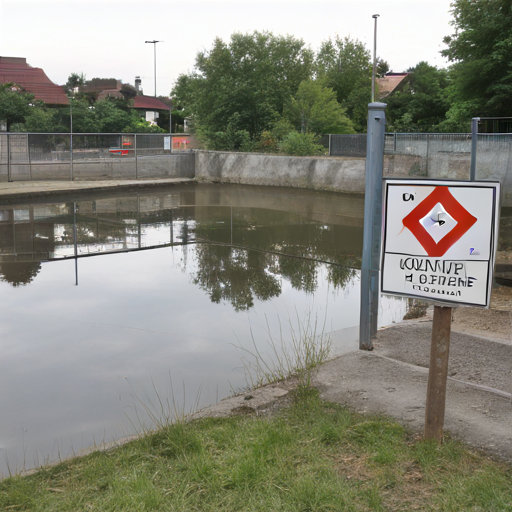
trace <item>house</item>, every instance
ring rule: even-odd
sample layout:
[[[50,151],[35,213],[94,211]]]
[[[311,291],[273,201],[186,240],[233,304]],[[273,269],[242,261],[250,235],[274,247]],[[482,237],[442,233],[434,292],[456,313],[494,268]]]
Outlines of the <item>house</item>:
[[[398,73],[388,72],[384,77],[378,78],[377,77],[376,81],[378,92],[378,99],[382,100],[390,95],[395,92],[403,90],[409,81],[409,73]]]
[[[133,101],[133,108],[137,110],[145,120],[156,126],[160,112],[170,110],[170,107],[158,99],[152,96],[144,96],[140,87],[141,82],[139,77],[135,78],[135,88],[131,87],[134,92]],[[96,95],[97,99],[103,99],[108,97],[121,98],[126,97],[123,93],[123,85],[121,81],[113,78],[107,79],[95,78],[89,81],[86,81],[85,85],[80,88],[80,92],[88,93],[92,93]]]
[[[34,95],[35,99],[41,101],[50,107],[60,107],[69,105],[68,97],[62,87],[53,83],[41,68],[35,68],[26,63],[26,58],[12,57],[0,57],[0,83],[3,84],[12,82],[26,91]]]

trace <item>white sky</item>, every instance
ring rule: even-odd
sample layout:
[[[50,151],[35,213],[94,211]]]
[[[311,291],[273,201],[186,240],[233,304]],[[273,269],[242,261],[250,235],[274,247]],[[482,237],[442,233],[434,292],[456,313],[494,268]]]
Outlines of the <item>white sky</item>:
[[[137,2],[116,0],[73,0],[59,1],[37,0],[0,0],[0,56],[25,57],[32,67],[42,67],[51,80],[62,86],[72,72],[84,73],[87,78],[115,78],[133,84],[136,75],[141,75],[144,94],[154,95],[154,44],[145,44],[145,40],[162,40],[157,45],[157,95],[168,95],[178,75],[193,70],[197,51],[210,49],[216,35],[227,42],[233,32],[271,31],[275,34],[290,35],[301,39],[316,52],[321,42],[336,35],[358,39],[373,51],[373,14],[379,14],[377,54],[388,61],[393,71],[401,72],[423,60],[438,67],[447,67],[447,61],[438,52],[444,48],[443,37],[452,33],[450,9],[450,0],[257,0],[201,0],[141,0]]]

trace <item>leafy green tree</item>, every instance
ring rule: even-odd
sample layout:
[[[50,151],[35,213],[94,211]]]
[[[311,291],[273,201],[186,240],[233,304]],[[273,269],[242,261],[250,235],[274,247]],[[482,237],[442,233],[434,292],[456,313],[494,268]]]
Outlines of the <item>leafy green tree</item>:
[[[286,135],[278,146],[280,152],[288,155],[301,156],[310,156],[323,154],[325,152],[325,148],[319,143],[319,137],[312,133],[300,133],[296,131],[293,131]]]
[[[71,105],[71,110],[73,118],[73,132],[78,133],[92,133],[101,131],[95,108],[91,106],[87,100],[73,98],[70,99]]]
[[[122,100],[115,98],[105,98],[96,102],[94,106],[94,111],[97,122],[97,130],[94,131],[109,133],[117,133],[125,131],[131,131],[132,124],[136,120],[134,115],[138,116],[136,113],[130,110],[128,104],[124,105]]]
[[[345,110],[340,105],[336,99],[336,95],[334,91],[318,82],[309,80],[301,82],[296,94],[291,99],[284,111],[284,115],[292,124],[296,130],[304,134],[311,132],[319,135],[329,133],[354,133],[354,128],[351,122],[345,115]]]
[[[407,132],[411,131],[424,132],[437,130],[438,126],[444,119],[449,106],[447,90],[448,84],[448,75],[446,70],[437,68],[423,61],[409,69],[408,82],[402,92],[397,92],[386,98],[387,108],[386,115],[389,125],[388,129],[392,131]]]
[[[86,77],[83,72],[81,73],[74,73],[76,72],[70,74],[67,81],[63,86],[64,90],[68,96],[75,96],[75,89],[85,85]]]
[[[228,126],[237,133],[248,133],[252,140],[271,126],[273,121],[282,114],[286,102],[291,95],[295,94],[301,82],[311,77],[313,60],[313,52],[305,46],[304,42],[291,36],[276,36],[268,32],[254,32],[250,34],[234,33],[228,45],[217,37],[214,42],[211,50],[198,53],[193,73],[179,77],[172,93],[176,100],[193,120],[200,136],[205,140],[207,147],[217,144],[220,133],[227,133]]]
[[[322,43],[315,60],[315,69],[317,78],[326,86],[334,90],[338,101],[347,111],[348,116],[354,123],[357,130],[362,131],[366,128],[367,106],[371,99],[371,82],[373,67],[370,52],[362,42],[347,37],[341,38],[337,35],[334,41],[330,38]],[[379,70],[382,74],[388,67],[386,62],[379,60]]]
[[[57,111],[48,108],[43,104],[38,102],[30,108],[27,115],[25,117],[24,130],[28,132],[43,132],[47,133],[61,131],[57,129],[60,127],[56,112]]]
[[[475,116],[512,116],[512,0],[455,0],[452,5],[454,33],[444,38],[447,48],[440,53],[454,63],[451,70],[451,79],[453,83],[451,90],[454,102],[447,118],[457,123]]]
[[[30,111],[32,102],[34,101],[34,95],[25,92],[13,83],[7,83],[5,84],[0,84],[0,120],[6,123],[7,127],[7,131],[11,131],[11,128],[14,123],[24,123],[26,117]]]

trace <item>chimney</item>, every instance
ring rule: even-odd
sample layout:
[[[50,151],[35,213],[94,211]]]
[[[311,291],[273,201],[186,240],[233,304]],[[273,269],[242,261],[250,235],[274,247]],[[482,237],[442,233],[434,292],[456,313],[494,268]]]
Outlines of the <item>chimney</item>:
[[[143,93],[141,86],[141,80],[140,76],[136,76],[135,79],[135,88],[137,92],[137,94],[142,95]]]

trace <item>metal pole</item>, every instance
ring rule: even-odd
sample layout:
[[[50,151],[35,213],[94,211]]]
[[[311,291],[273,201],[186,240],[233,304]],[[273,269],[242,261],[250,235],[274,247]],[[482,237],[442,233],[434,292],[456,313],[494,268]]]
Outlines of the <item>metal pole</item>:
[[[8,182],[12,182],[11,167],[11,160],[10,141],[10,133],[7,133],[7,160],[8,178]]]
[[[329,134],[329,156],[331,156],[331,142],[332,136],[333,135]]]
[[[27,147],[29,166],[29,171],[30,181],[32,181],[32,174],[31,159],[30,152],[29,135],[31,134],[27,134]]]
[[[73,126],[72,109],[72,105],[70,102],[70,171],[71,175],[70,178],[72,182],[74,180],[73,167]]]
[[[370,103],[368,107],[366,170],[363,246],[363,254],[361,272],[361,300],[360,323],[360,337],[359,346],[361,350],[372,350],[372,337],[376,335],[378,313],[380,253],[382,213],[382,183],[385,135],[385,126],[386,122],[385,113],[386,103]]]
[[[425,420],[424,435],[425,439],[432,439],[442,442],[446,399],[446,390],[451,329],[452,307],[434,306],[434,311],[428,383],[427,388],[427,395],[425,413]]]
[[[135,132],[134,137],[134,146],[135,164],[135,168],[136,180],[138,177],[138,171],[137,146],[137,135]]]
[[[470,181],[476,181],[476,162],[477,148],[478,130],[478,126],[480,118],[476,117],[472,119],[472,127],[471,150],[471,154],[470,177]]]
[[[145,43],[149,43],[154,45],[154,96],[156,97],[156,72],[156,44],[163,41],[154,40],[152,41],[145,41]]]
[[[373,60],[372,82],[372,86],[371,101],[373,104],[375,101],[375,87],[376,65],[376,60],[377,38],[377,18],[381,15],[377,14],[375,14],[371,16],[375,19],[374,24],[374,37]]]
[[[74,220],[73,224],[74,230],[74,244],[75,266],[75,285],[78,286],[78,268],[77,263],[78,259],[77,257],[78,253],[77,248],[77,222],[76,215],[77,209],[76,202],[74,202],[73,205],[73,216]]]

